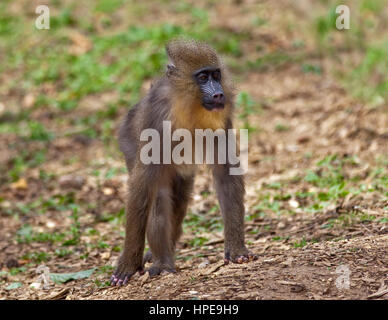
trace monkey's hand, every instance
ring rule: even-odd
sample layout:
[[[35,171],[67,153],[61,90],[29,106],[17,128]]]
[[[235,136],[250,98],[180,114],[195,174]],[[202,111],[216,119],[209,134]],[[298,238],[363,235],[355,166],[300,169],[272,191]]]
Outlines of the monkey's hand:
[[[250,261],[257,260],[258,256],[249,251],[245,246],[242,248],[238,248],[240,249],[234,248],[229,249],[231,250],[225,250],[225,254],[224,263],[227,264],[231,261],[234,263],[242,264]]]
[[[110,280],[112,286],[118,286],[125,285],[128,281],[137,271],[141,274],[145,273],[144,272],[143,266],[134,266],[126,261],[121,257],[119,261],[118,265],[115,271]]]

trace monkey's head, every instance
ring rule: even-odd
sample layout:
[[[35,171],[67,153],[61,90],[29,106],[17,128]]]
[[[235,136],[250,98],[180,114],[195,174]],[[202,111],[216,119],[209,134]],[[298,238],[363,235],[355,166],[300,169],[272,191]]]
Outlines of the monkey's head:
[[[187,91],[190,90],[190,95],[193,100],[200,101],[202,106],[209,111],[219,111],[224,109],[231,99],[229,85],[226,80],[226,72],[222,62],[219,58],[215,50],[208,45],[197,41],[176,40],[169,43],[166,48],[169,60],[167,68],[167,75],[171,83],[177,91],[187,95]]]

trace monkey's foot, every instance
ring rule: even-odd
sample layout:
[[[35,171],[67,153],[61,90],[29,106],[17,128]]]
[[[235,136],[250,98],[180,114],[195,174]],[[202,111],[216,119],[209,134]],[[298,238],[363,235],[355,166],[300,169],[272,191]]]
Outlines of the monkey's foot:
[[[233,254],[227,253],[225,254],[224,263],[228,265],[231,260],[233,263],[237,263],[240,264],[245,263],[259,259],[257,258],[259,257],[255,254],[254,254],[246,249],[244,249],[245,252],[241,254]]]
[[[147,251],[143,258],[143,265],[148,262],[152,262],[152,253],[151,251]]]
[[[162,273],[176,273],[176,270],[174,266],[167,265],[158,263],[153,263],[151,267],[148,270],[150,277],[152,277],[158,275]]]
[[[141,267],[134,271],[129,271],[127,270],[129,269],[119,265],[112,276],[111,275],[110,284],[113,286],[118,286],[125,285],[128,281],[137,271],[141,274],[144,274],[144,271],[142,267]],[[130,269],[128,270],[132,270],[134,269]]]

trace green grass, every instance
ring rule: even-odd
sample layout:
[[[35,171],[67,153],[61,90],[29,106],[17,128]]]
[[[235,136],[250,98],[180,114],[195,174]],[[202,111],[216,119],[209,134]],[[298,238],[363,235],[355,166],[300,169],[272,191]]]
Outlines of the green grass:
[[[17,232],[17,241],[20,243],[27,243],[36,242],[41,243],[48,242],[52,243],[59,242],[63,241],[65,238],[65,234],[61,233],[55,233],[57,232],[52,233],[36,232],[33,229],[30,225],[23,225]]]
[[[263,72],[283,67],[293,63],[296,63],[302,61],[304,57],[304,53],[295,53],[291,54],[291,53],[279,50],[269,53],[267,53],[252,61],[247,61],[245,66],[245,70],[256,70],[260,72]]]
[[[280,132],[284,132],[289,130],[290,128],[289,126],[288,126],[280,123],[276,124],[275,129],[274,127],[275,131]]]
[[[329,219],[326,224],[325,224],[320,228],[325,229],[330,229],[336,226],[341,227],[339,228],[348,227],[357,224],[371,222],[376,220],[376,216],[364,213],[360,211],[351,210],[351,211],[343,213],[338,216],[338,218]],[[382,223],[387,223],[383,221],[382,221]]]
[[[381,106],[387,101],[388,95],[388,58],[387,60],[388,52],[388,42],[378,45],[374,45],[367,48],[364,57],[359,65],[346,75],[344,75],[344,80],[346,85],[354,94],[358,98],[364,101],[370,102],[371,106]]]
[[[42,158],[42,153],[39,153],[36,155],[31,159],[31,155],[26,152],[22,152],[20,156],[18,156],[14,157],[11,161],[12,165],[11,169],[9,170],[7,174],[11,181],[15,181],[19,179],[20,178],[22,173],[29,167],[29,168],[33,168],[43,163]]]
[[[322,212],[332,205],[336,206],[340,204],[348,195],[352,197],[366,193],[373,193],[382,199],[388,199],[388,187],[387,168],[382,166],[370,171],[367,178],[362,178],[369,180],[368,184],[363,183],[360,176],[356,174],[352,174],[352,170],[363,165],[356,157],[341,156],[336,154],[332,154],[323,158],[316,162],[315,168],[306,170],[304,176],[262,185],[262,190],[258,195],[257,204],[252,207],[252,212],[248,215],[247,220],[253,220],[257,218],[262,218],[271,213],[279,215],[287,215],[295,213],[295,208],[290,207],[289,201],[297,201],[299,205],[298,210],[304,212],[317,213]],[[361,217],[357,214],[356,221],[370,221],[375,219],[368,215]],[[288,190],[295,184],[299,190],[295,192],[283,192],[284,188]],[[331,228],[334,225],[329,223]]]
[[[303,238],[302,240],[295,242],[294,243],[294,248],[301,248],[307,245],[307,241]]]
[[[51,254],[50,254],[46,252],[29,252],[22,256],[22,258],[26,260],[30,260],[35,263],[38,264],[45,262],[51,259]]]
[[[200,233],[210,231],[221,231],[223,228],[222,218],[220,214],[215,215],[211,213],[219,213],[219,208],[217,204],[211,208],[207,214],[204,214],[189,212],[186,217],[183,223],[184,228],[189,229],[195,233]]]
[[[329,37],[330,33],[337,30],[336,27],[336,18],[337,20],[336,8],[339,3],[338,3],[331,5],[330,9],[325,12],[328,12],[324,15],[317,17],[315,21],[315,31],[319,40],[321,44]]]
[[[302,71],[305,73],[313,73],[319,75],[321,75],[323,71],[321,66],[315,64],[311,64],[305,63],[303,64],[302,65]]]
[[[260,112],[260,105],[256,102],[253,99],[249,93],[245,92],[240,92],[237,96],[236,101],[236,105],[239,113],[239,117],[243,122],[243,128],[248,130],[249,133],[256,131],[258,128],[252,125],[249,119],[249,116]]]
[[[326,55],[339,62],[338,68],[337,72],[345,87],[358,99],[369,104],[371,106],[382,106],[387,101],[388,95],[388,66],[387,62],[388,44],[385,36],[378,36],[381,32],[382,22],[387,19],[383,9],[386,4],[384,0],[369,1],[367,0],[358,0],[349,4],[350,10],[350,29],[346,30],[336,30],[336,19],[338,15],[335,12],[336,6],[343,3],[336,1],[327,1],[327,5],[331,7],[325,14],[316,16],[312,21],[315,25],[314,29],[319,50],[318,51],[321,56]],[[361,57],[361,59],[345,61],[345,70],[343,67],[343,63],[338,60],[339,51],[352,51],[353,55]],[[319,67],[306,65],[302,65],[303,72],[313,72],[319,74],[323,73]]]
[[[62,257],[66,257],[71,255],[72,253],[73,255],[73,250],[71,250],[64,248],[59,248],[55,250],[55,255],[60,258]]]

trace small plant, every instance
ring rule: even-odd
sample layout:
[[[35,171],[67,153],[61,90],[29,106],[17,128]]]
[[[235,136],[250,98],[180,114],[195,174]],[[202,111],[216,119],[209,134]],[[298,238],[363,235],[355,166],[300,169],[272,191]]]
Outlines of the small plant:
[[[28,253],[23,256],[22,258],[26,260],[31,260],[36,263],[39,264],[39,263],[48,261],[50,258],[50,254],[46,252],[31,252],[33,253]]]
[[[326,40],[329,35],[331,31],[336,30],[336,21],[337,15],[335,11],[337,7],[333,6],[328,12],[326,16],[321,16],[316,19],[316,33],[319,40],[321,44]]]
[[[70,255],[73,254],[73,251],[68,249],[62,248],[60,248],[55,250],[55,255],[58,257],[65,257]]]
[[[249,120],[249,116],[253,114],[258,112],[259,110],[257,105],[252,98],[247,92],[240,92],[237,97],[236,102],[237,106],[239,110],[239,118],[242,119],[244,124],[243,127],[244,128],[249,130],[249,132],[256,130],[256,128],[252,126]]]
[[[386,58],[388,54],[388,45],[375,45],[367,48],[363,59],[359,65],[350,72],[345,75],[343,79],[348,88],[353,92],[356,97],[360,98],[364,101],[369,102],[371,106],[379,106],[388,100],[388,78],[387,74],[388,68],[388,62]]]
[[[79,243],[81,234],[80,227],[79,219],[79,215],[78,210],[79,212],[79,208],[76,204],[72,204],[68,206],[71,208],[72,212],[71,219],[72,217],[73,222],[70,228],[70,232],[71,238],[63,243],[64,246],[75,245]]]
[[[275,129],[275,131],[280,132],[284,132],[289,130],[290,128],[289,126],[279,123],[280,124],[276,124]]]
[[[29,122],[28,123],[29,131],[30,131],[29,135],[29,139],[33,140],[44,141],[49,141],[53,138],[53,134],[47,131],[44,126],[40,123],[35,121],[31,121]]]
[[[189,240],[188,242],[189,246],[194,247],[199,247],[201,246],[208,241],[209,241],[209,239],[205,237],[196,237],[194,238]]]
[[[317,65],[307,64],[307,63],[302,65],[302,71],[305,73],[315,73],[313,74],[321,75],[322,73],[322,68],[318,65]]]
[[[307,242],[303,236],[302,240],[301,240],[298,242],[294,242],[294,248],[301,248],[307,245]]]

